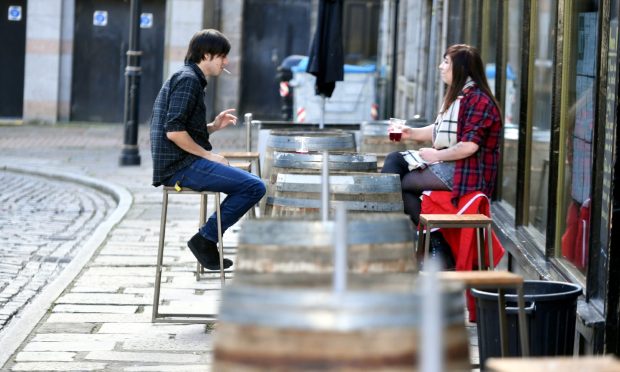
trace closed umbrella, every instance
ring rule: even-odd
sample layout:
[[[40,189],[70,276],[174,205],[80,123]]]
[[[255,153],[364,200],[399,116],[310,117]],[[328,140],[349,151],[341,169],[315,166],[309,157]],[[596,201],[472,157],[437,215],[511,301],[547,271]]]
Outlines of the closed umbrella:
[[[344,58],[342,36],[342,28],[343,0],[320,0],[319,5],[318,18],[318,22],[310,51],[307,71],[316,77],[315,91],[317,95],[321,95],[322,102],[321,107],[321,113],[320,128],[324,127],[325,97],[331,97],[334,89],[336,81],[342,81],[344,77]]]

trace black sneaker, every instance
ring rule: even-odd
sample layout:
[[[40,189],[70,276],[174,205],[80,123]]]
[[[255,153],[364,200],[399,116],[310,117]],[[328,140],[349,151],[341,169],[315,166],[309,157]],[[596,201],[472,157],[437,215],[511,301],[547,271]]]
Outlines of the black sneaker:
[[[217,246],[217,243],[208,240],[198,233],[196,233],[188,242],[187,244],[193,254],[201,265],[208,270],[220,270],[219,253]],[[233,261],[225,257],[223,260],[224,269],[227,269],[233,265]]]

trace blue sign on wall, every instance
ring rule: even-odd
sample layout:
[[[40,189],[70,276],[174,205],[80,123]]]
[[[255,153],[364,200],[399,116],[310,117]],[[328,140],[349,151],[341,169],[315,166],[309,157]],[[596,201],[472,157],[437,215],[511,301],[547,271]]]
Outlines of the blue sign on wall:
[[[142,13],[140,17],[140,27],[143,28],[152,28],[153,24],[153,13]]]
[[[106,26],[108,22],[108,12],[103,10],[95,10],[93,14],[93,25],[96,26]]]
[[[21,21],[22,17],[22,7],[20,6],[9,6],[8,9],[8,20],[11,21]]]

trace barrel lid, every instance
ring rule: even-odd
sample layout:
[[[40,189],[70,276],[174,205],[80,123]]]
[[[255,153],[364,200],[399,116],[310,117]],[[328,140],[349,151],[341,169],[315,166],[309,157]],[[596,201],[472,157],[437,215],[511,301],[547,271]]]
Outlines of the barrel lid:
[[[318,152],[314,151],[305,153],[274,151],[273,156],[273,167],[308,169],[322,169],[323,156],[322,152]],[[372,171],[377,169],[377,156],[373,154],[341,153],[330,153],[328,157],[329,161],[329,168],[333,169],[351,170]]]

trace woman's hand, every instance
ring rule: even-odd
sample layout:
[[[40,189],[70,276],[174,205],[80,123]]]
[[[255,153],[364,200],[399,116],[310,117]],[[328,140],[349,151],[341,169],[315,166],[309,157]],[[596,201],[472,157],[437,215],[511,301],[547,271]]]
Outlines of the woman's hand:
[[[440,161],[439,156],[439,150],[437,150],[433,148],[421,148],[417,151],[422,159],[429,163],[434,163]]]
[[[228,109],[221,112],[217,115],[212,123],[207,124],[207,129],[210,134],[216,131],[224,128],[230,125],[236,125],[237,117],[232,114],[236,109]]]
[[[453,146],[440,150],[432,148],[423,148],[419,149],[419,155],[426,161],[430,163],[441,161],[453,161],[463,159],[471,156],[478,151],[479,147],[475,142],[458,142]]]
[[[417,141],[424,142],[429,141],[429,143],[432,139],[433,124],[427,126],[419,128],[413,128],[406,126],[402,126],[402,139],[411,139]]]

